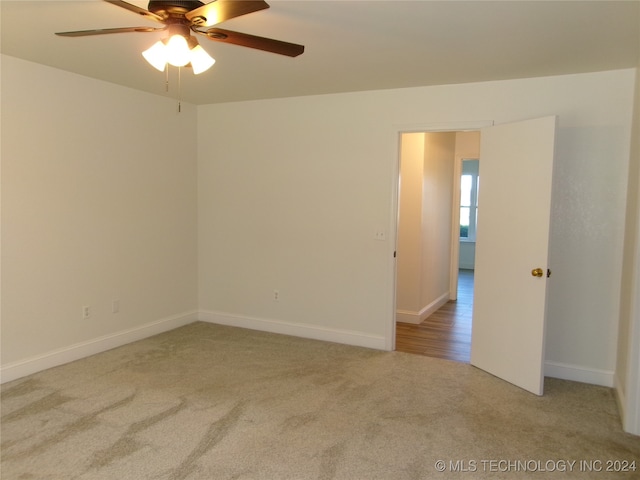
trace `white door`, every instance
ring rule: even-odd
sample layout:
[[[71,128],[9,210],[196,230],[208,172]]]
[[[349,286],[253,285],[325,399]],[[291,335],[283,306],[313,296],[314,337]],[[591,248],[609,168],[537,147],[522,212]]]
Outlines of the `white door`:
[[[484,128],[481,132],[478,211],[471,364],[537,395],[543,394],[545,321],[548,262],[548,248],[556,116],[536,119]]]

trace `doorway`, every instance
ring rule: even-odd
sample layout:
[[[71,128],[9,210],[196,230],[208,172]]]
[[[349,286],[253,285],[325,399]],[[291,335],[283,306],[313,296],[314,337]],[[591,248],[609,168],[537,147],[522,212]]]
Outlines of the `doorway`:
[[[470,359],[474,277],[475,239],[477,211],[479,131],[428,132],[406,133],[401,136],[397,275],[396,282],[396,350],[404,352],[469,363]]]
[[[475,266],[471,364],[499,378],[537,395],[542,395],[544,388],[544,350],[548,278],[552,275],[548,263],[551,204],[551,192],[557,116],[547,116],[481,128],[483,185],[479,203],[482,207],[481,229],[478,233]],[[396,329],[398,318],[400,271],[400,260],[411,257],[395,253],[393,262],[396,269],[396,281],[394,309],[395,321],[390,322],[392,348],[395,349]],[[536,187],[536,195],[525,196],[524,201],[512,202],[507,199],[522,199],[522,178]],[[401,231],[403,215],[399,215],[396,249],[401,250]],[[453,258],[455,254],[445,255],[443,250],[429,249],[436,252],[435,258]],[[429,273],[421,258],[417,263],[419,273]],[[513,232],[528,232],[517,242],[513,242]],[[450,235],[457,222],[450,220]],[[430,203],[419,198],[423,206]],[[397,205],[401,207],[401,194]],[[459,232],[450,236],[456,239]],[[417,313],[429,312],[426,308]],[[432,228],[432,223],[422,222]],[[449,294],[456,291],[450,287]],[[428,279],[430,275],[419,277]]]

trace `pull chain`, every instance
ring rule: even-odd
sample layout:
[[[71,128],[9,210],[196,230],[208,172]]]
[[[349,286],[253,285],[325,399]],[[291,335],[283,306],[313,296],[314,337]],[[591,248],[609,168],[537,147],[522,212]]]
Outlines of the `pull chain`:
[[[181,113],[181,67],[178,67],[178,113]]]
[[[181,67],[177,67],[178,69],[178,88],[177,103],[177,107],[178,113],[181,113]],[[165,91],[169,93],[169,66],[168,63],[165,67]]]

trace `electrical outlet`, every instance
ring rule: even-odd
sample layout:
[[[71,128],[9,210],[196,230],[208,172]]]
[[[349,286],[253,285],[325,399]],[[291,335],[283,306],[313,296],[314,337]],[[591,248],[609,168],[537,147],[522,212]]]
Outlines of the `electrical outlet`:
[[[83,306],[82,309],[82,319],[85,320],[89,319],[91,315],[90,308],[89,306]]]
[[[386,232],[383,230],[376,230],[374,236],[375,240],[381,241],[385,241],[386,239]]]
[[[274,290],[273,293],[273,297],[274,301],[279,301],[280,296],[279,294],[279,290]]]
[[[112,305],[112,313],[114,314],[119,313],[120,306],[119,304],[119,300],[113,300]]]

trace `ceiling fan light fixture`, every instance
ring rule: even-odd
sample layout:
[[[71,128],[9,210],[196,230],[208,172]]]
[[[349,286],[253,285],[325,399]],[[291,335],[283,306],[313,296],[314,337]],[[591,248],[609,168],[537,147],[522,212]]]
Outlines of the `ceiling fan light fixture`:
[[[155,68],[160,71],[164,71],[167,61],[167,57],[166,46],[163,41],[158,41],[148,49],[142,52],[143,57],[147,60],[147,62]]]
[[[197,75],[209,69],[215,63],[215,59],[210,56],[200,45],[196,45],[190,52],[190,62],[193,69],[193,73]]]
[[[160,71],[164,71],[167,63],[179,67],[191,64],[194,74],[199,74],[209,69],[216,61],[200,46],[195,38],[190,36],[187,38],[179,34],[173,36],[169,39],[160,40],[151,47],[142,53],[143,57],[155,68]],[[170,50],[173,46],[174,50]]]

